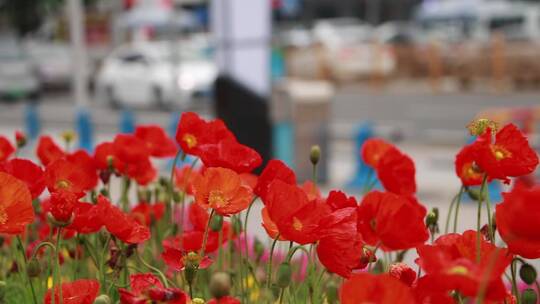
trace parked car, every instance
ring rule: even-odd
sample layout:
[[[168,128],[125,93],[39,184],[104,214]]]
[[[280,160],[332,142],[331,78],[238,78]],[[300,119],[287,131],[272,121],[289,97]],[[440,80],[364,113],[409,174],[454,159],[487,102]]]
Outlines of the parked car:
[[[72,57],[70,48],[67,44],[53,43],[31,42],[27,44],[26,48],[33,64],[37,77],[42,88],[47,89],[65,89],[69,87],[73,73]]]
[[[210,94],[213,83],[217,75],[217,68],[214,63],[209,52],[208,44],[203,43],[199,41],[183,41],[176,44],[177,48],[175,52],[175,43],[165,41],[161,42],[147,42],[122,46],[110,54],[105,60],[96,78],[96,87],[98,98],[115,107],[124,106],[157,106],[163,108],[169,108],[177,104],[185,105],[193,101],[198,97]]]
[[[22,47],[15,42],[11,43],[2,41],[0,44],[0,97],[4,99],[9,99],[14,100],[22,98],[36,98],[39,94],[40,88],[39,83],[34,73],[31,62],[29,58]]]

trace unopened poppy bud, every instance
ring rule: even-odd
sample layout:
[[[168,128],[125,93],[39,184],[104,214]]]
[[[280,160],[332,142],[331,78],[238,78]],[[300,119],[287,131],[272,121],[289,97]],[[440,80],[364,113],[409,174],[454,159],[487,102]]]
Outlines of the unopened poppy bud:
[[[310,156],[310,160],[311,162],[314,166],[317,165],[320,159],[321,155],[321,150],[319,146],[317,145],[315,145],[311,147]]]
[[[64,221],[58,220],[53,216],[51,212],[47,212],[47,219],[48,221],[52,226],[61,228],[69,226],[73,221],[75,216],[74,212],[73,214],[72,212],[70,218]]]
[[[523,291],[521,295],[521,303],[524,304],[536,304],[537,302],[537,298],[538,298],[536,293],[533,289],[529,288],[528,288],[524,290]]]
[[[100,295],[94,300],[93,304],[112,304],[112,302],[109,296],[104,294],[101,295]]]
[[[213,215],[210,221],[210,227],[212,231],[217,232],[221,230],[223,223],[223,217],[220,215],[217,214]]]
[[[110,172],[113,172],[114,170],[114,156],[110,155],[109,154],[106,158],[107,164],[107,166]]]
[[[436,226],[438,223],[439,212],[438,208],[434,208],[427,214],[426,221],[426,226]]]
[[[523,264],[520,269],[519,271],[519,275],[522,281],[529,285],[533,284],[536,280],[537,276],[537,273],[535,269],[532,265],[528,264]]]
[[[236,235],[240,234],[242,231],[242,225],[241,221],[237,217],[233,217],[232,219],[232,223],[233,233]]]
[[[37,277],[39,276],[41,272],[41,268],[39,262],[36,258],[33,258],[28,262],[27,267],[27,273],[29,277]]]
[[[483,119],[479,119],[471,121],[467,126],[467,127],[469,131],[472,136],[478,136],[484,134],[486,130],[488,128],[494,133],[496,132],[498,128],[498,124],[495,122],[489,119],[481,118]]]
[[[196,298],[192,299],[191,303],[194,304],[205,304],[205,301],[203,299],[199,298]]]
[[[175,191],[173,193],[173,197],[172,197],[174,202],[177,203],[178,203],[182,202],[184,194],[183,192]]]
[[[333,304],[338,303],[338,286],[333,282],[331,282],[327,284],[325,292],[326,293],[326,297],[328,301],[329,304]]]
[[[219,299],[220,298],[229,295],[232,286],[232,282],[231,278],[229,274],[225,272],[217,272],[212,275],[210,280],[209,287],[210,292],[212,296]]]
[[[479,201],[481,197],[481,194],[479,190],[473,189],[467,189],[467,193],[471,199],[475,201]]]
[[[25,146],[27,142],[27,140],[26,136],[23,132],[19,131],[16,131],[15,133],[16,145],[18,149],[19,149]]]
[[[76,136],[75,132],[72,130],[67,130],[63,132],[62,131],[61,136],[65,143],[69,144],[74,141],[74,140]]]
[[[284,288],[288,287],[291,281],[292,271],[291,265],[287,262],[282,262],[279,266],[277,274],[277,278],[276,283],[280,288]]]

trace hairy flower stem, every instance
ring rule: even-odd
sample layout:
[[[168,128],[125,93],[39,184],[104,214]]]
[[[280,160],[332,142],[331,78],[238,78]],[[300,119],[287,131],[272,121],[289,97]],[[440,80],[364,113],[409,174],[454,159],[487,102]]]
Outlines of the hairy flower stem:
[[[450,225],[450,220],[452,213],[452,212],[456,206],[455,206],[459,196],[460,196],[461,191],[460,189],[460,193],[457,194],[452,200],[449,207],[448,212],[446,219],[444,232],[445,234],[448,233],[449,223]]]
[[[517,284],[517,274],[516,276],[517,268],[517,264],[518,260],[517,259],[513,259],[510,265],[511,272],[511,276],[512,280],[511,279],[512,287],[512,292],[516,298],[516,303],[520,303],[520,296]]]
[[[278,234],[273,241],[271,247],[269,254],[269,256],[267,268],[267,273],[266,286],[268,290],[270,289],[272,276],[272,269],[273,255],[277,242],[279,239],[280,235]]]
[[[32,280],[28,275],[26,271],[27,269],[28,262],[26,256],[23,244],[20,236],[18,234],[16,238],[17,240],[17,246],[23,258],[23,270],[26,275],[31,291],[34,304],[38,304],[37,299],[35,292],[35,291]]]
[[[53,288],[52,297],[50,298],[55,298],[56,290],[58,287],[59,303],[57,304],[62,304],[63,300],[62,291],[62,283],[60,266],[59,259],[59,253],[61,241],[61,238],[62,228],[60,227],[57,232],[57,237],[55,247],[54,257],[55,263],[55,277],[56,277],[53,281]]]
[[[484,177],[481,185],[480,194],[478,201],[477,220],[477,225],[476,246],[476,262],[480,264],[481,256],[481,213],[482,205],[484,198],[484,192],[487,182],[487,175],[484,175]]]
[[[171,224],[174,225],[174,217],[173,206],[174,202],[173,198],[174,190],[174,175],[177,163],[179,158],[184,156],[182,156],[183,152],[179,149],[174,158],[171,169],[169,180],[168,195],[167,214],[171,221]]]
[[[209,216],[208,222],[203,235],[202,247],[201,248],[200,255],[201,259],[204,258],[205,252],[205,248],[207,243],[210,226],[212,219],[215,213],[215,211],[213,208]]]
[[[465,188],[463,185],[460,189],[460,192],[459,192],[456,204],[454,214],[453,232],[456,233],[457,229],[457,225],[459,216],[459,210],[461,202],[462,197],[465,190]]]

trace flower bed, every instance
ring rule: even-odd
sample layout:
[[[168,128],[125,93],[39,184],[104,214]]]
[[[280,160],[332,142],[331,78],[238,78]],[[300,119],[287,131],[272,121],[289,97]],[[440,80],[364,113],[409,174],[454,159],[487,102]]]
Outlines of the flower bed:
[[[311,181],[298,181],[293,171],[279,160],[269,160],[258,176],[250,173],[263,164],[257,151],[239,143],[221,120],[204,121],[196,113],[183,113],[174,140],[157,126],[138,126],[133,134],[117,134],[113,141],[100,143],[92,154],[69,148],[74,139],[71,133],[63,133],[64,149],[47,136],[40,137],[36,151],[39,163],[17,157],[17,151],[27,143],[24,135],[17,132],[14,147],[6,137],[0,137],[0,231],[2,235],[0,285],[0,303],[62,303],[66,304],[119,303],[424,303],[537,303],[538,284],[535,270],[528,260],[540,258],[540,188],[527,178],[538,166],[538,156],[519,129],[511,123],[501,128],[489,120],[476,120],[468,128],[478,138],[456,154],[455,171],[462,185],[449,205],[448,219],[438,219],[438,209],[427,210],[416,197],[415,162],[396,146],[381,139],[369,139],[358,153],[375,171],[359,198],[337,189],[322,196],[317,187],[317,165],[321,157],[320,149],[314,146],[309,157],[314,173]],[[475,229],[457,233],[460,205],[465,195],[477,204],[478,220]],[[268,235],[267,241],[250,237],[247,225],[252,206],[262,201],[261,223]],[[513,185],[494,210],[491,206],[486,185],[495,179]],[[174,158],[171,172],[159,178],[154,162],[158,158]],[[407,254],[418,255],[414,263],[403,263]],[[487,223],[481,221],[483,211],[487,213]],[[181,160],[192,165],[175,166]],[[379,180],[382,189],[373,189]],[[136,191],[136,202],[129,190]]]

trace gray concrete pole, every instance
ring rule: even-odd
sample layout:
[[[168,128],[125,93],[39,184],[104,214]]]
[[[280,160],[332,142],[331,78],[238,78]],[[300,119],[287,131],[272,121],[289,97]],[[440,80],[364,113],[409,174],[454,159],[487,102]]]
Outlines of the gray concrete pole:
[[[84,19],[83,8],[81,2],[83,0],[68,0],[67,4],[68,6],[69,25],[72,50],[72,55],[74,72],[73,79],[73,86],[72,88],[75,105],[78,107],[86,107],[88,103],[88,88],[87,55],[85,42]]]

